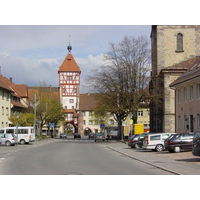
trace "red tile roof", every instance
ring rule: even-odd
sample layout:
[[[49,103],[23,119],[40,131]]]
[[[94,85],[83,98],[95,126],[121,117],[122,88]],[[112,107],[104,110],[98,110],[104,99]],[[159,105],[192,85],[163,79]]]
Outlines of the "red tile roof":
[[[1,88],[10,92],[14,92],[10,86],[6,84],[5,79],[1,74],[0,77],[0,88]]]
[[[186,70],[190,68],[197,62],[200,60],[200,57],[199,56],[195,56],[197,57],[194,57],[190,59],[186,60],[174,65],[170,66],[167,67],[162,70],[162,71],[173,70],[182,70],[182,69]]]
[[[67,72],[65,71],[70,72],[81,72],[81,71],[75,60],[72,55],[73,54],[68,54],[60,67],[58,71],[59,72]]]
[[[192,63],[186,72],[179,77],[173,82],[170,85],[170,87],[174,86],[178,84],[186,81],[197,77],[200,76],[200,57],[194,57],[196,58],[195,62],[192,62]]]
[[[94,108],[97,104],[97,95],[94,93],[82,93],[84,94],[80,94],[80,102],[79,109],[85,111],[83,110],[87,111],[94,110]]]
[[[33,100],[34,96],[35,93],[36,95],[36,99],[40,98],[39,97],[39,95],[41,92],[45,93],[46,92],[48,96],[49,94],[48,95],[49,91],[52,96],[53,97],[57,99],[58,99],[60,98],[59,93],[59,87],[46,87],[46,90],[45,87],[41,88],[43,87],[28,87],[28,96],[30,100]],[[42,89],[43,89],[45,90],[43,91]]]

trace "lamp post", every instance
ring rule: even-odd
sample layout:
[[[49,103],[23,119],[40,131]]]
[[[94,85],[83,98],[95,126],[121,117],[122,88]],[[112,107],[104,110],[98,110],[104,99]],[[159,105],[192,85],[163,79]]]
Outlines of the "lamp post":
[[[16,117],[16,121],[17,119],[16,124],[16,128],[17,140],[17,146],[18,144],[18,123],[19,115],[17,113]]]

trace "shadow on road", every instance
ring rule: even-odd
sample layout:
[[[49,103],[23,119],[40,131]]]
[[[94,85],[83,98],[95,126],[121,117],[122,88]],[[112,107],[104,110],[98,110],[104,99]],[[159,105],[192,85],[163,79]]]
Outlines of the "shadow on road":
[[[200,158],[190,158],[186,159],[175,159],[175,161],[189,162],[200,162]]]

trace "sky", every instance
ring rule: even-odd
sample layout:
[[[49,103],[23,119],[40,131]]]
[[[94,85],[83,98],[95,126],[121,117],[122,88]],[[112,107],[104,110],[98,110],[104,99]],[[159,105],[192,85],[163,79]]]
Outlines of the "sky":
[[[26,84],[29,86],[40,86],[43,81],[47,84],[58,88],[58,75],[57,71],[68,53],[67,47],[69,43],[69,34],[70,36],[70,43],[72,47],[72,54],[81,69],[81,84],[80,93],[89,92],[87,87],[85,86],[89,80],[85,77],[91,70],[99,67],[102,62],[102,57],[108,49],[110,42],[118,43],[122,41],[125,36],[131,36],[135,37],[142,36],[146,36],[150,41],[151,25],[160,24],[199,24],[198,7],[193,6],[196,0],[191,0],[189,6],[187,1],[183,2],[178,0],[176,2],[171,0],[167,1],[150,0],[136,1],[124,0],[123,2],[110,0],[93,1],[87,0],[83,1],[79,0],[68,1],[64,0],[51,1],[28,0],[9,0],[1,3],[0,22],[0,73],[7,78],[12,77],[14,84]],[[191,4],[193,11],[188,11]],[[187,16],[182,14],[187,12]],[[181,9],[177,9],[181,5]]]
[[[81,82],[80,93],[90,92],[86,85],[89,80],[87,80],[87,74],[90,73],[91,69],[96,69],[102,64],[103,55],[107,52],[110,42],[118,43],[122,41],[125,36],[137,37],[140,36],[145,36],[150,40],[151,25],[0,25],[0,64],[1,74],[7,78],[12,77],[13,82],[16,84],[25,84],[29,86],[40,86],[42,81],[53,87],[59,87],[58,78],[58,70],[68,53],[67,47],[70,41],[72,48],[71,52],[81,70]]]

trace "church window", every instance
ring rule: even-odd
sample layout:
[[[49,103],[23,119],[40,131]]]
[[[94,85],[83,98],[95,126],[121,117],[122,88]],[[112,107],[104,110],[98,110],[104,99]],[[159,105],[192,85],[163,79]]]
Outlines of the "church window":
[[[183,35],[180,33],[178,33],[177,36],[177,51],[183,51]]]

